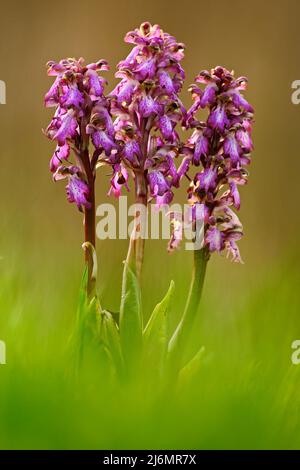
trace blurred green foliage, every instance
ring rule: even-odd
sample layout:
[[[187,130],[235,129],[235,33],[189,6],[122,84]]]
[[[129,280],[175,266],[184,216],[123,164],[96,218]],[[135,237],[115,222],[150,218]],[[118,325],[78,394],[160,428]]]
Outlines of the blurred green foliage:
[[[146,360],[138,375],[130,383],[122,384],[113,380],[103,366],[100,344],[91,337],[86,338],[80,369],[76,375],[71,337],[74,330],[80,282],[79,273],[71,269],[71,261],[61,264],[59,274],[50,256],[43,259],[43,268],[37,273],[29,262],[29,253],[15,252],[14,260],[1,259],[0,288],[0,339],[5,340],[7,347],[7,364],[0,366],[0,448],[32,448],[55,449],[84,448],[145,448],[152,449],[183,448],[298,448],[300,439],[299,410],[300,367],[291,364],[291,342],[300,337],[298,256],[294,254],[283,261],[276,261],[270,270],[255,274],[257,283],[240,288],[230,285],[216,273],[206,281],[200,315],[190,342],[191,357],[202,345],[200,366],[193,375],[183,374],[176,386],[165,383],[160,387],[149,379],[149,369]],[[172,304],[181,304],[181,299],[186,296],[185,288],[177,281]],[[216,287],[221,281],[225,284],[221,290]],[[226,290],[230,300],[224,301]],[[145,290],[152,288],[150,283],[146,284]]]

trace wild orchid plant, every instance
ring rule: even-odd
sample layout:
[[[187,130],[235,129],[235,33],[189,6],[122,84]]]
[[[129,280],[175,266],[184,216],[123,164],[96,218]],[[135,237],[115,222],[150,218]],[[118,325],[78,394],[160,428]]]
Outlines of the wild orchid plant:
[[[123,186],[128,192],[130,175],[134,179],[135,201],[145,207],[153,200],[158,207],[168,205],[173,199],[175,190],[186,180],[190,208],[189,215],[196,229],[199,221],[205,229],[201,248],[194,251],[194,272],[186,307],[181,320],[170,341],[167,336],[167,317],[173,290],[173,282],[164,300],[156,306],[145,328],[142,319],[139,282],[144,254],[144,242],[140,223],[136,223],[130,242],[124,272],[120,313],[117,320],[97,302],[97,336],[118,372],[133,370],[142,359],[153,366],[160,375],[170,365],[177,373],[183,364],[185,347],[198,309],[207,262],[211,253],[225,250],[235,261],[242,262],[236,241],[242,237],[242,226],[234,210],[241,208],[238,186],[247,183],[247,171],[243,168],[250,163],[250,153],[252,149],[251,130],[253,110],[242,94],[247,82],[245,77],[236,78],[225,68],[219,66],[209,71],[202,71],[190,89],[194,103],[187,111],[179,98],[185,75],[181,62],[184,56],[184,46],[157,25],[143,23],[140,28],[128,33],[124,40],[134,46],[126,59],[118,64],[116,76],[120,81],[112,92],[104,94],[106,81],[99,73],[108,69],[107,62],[102,60],[85,66],[83,59],[71,59],[48,63],[48,75],[57,77],[46,95],[45,104],[56,108],[54,116],[46,131],[47,136],[58,144],[49,164],[54,180],[67,179],[67,199],[75,204],[84,214],[85,237],[84,244],[87,267],[86,289],[88,302],[93,303],[97,299],[95,287],[95,190],[96,168],[105,165],[111,167],[112,173],[109,195],[120,196]],[[180,238],[178,228],[185,222],[174,214],[172,218],[173,234],[169,244],[170,252],[179,246]],[[182,141],[178,132],[179,127],[189,132],[191,136]],[[199,109],[208,109],[207,120],[198,120]],[[137,208],[136,221],[140,214]]]

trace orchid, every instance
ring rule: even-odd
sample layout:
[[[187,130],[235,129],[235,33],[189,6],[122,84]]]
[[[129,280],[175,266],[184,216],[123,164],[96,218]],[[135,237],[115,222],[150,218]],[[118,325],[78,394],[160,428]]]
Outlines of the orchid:
[[[52,172],[54,181],[65,179],[69,180],[66,187],[68,201],[76,204],[79,210],[84,213],[85,233],[85,242],[95,246],[95,193],[94,186],[96,165],[99,156],[103,151],[112,156],[116,148],[114,140],[114,130],[112,120],[109,111],[109,102],[102,93],[106,82],[98,73],[109,69],[106,61],[101,60],[96,63],[85,65],[82,57],[79,60],[73,59],[62,60],[58,63],[53,61],[48,62],[48,76],[55,76],[55,81],[45,96],[45,106],[55,108],[55,113],[45,132],[50,140],[56,141],[57,145],[50,162],[50,171]],[[89,289],[92,293],[94,289],[91,277],[92,269],[90,254],[86,251],[86,260],[89,267]],[[94,151],[90,152],[90,135]],[[74,163],[70,162],[72,152]]]
[[[205,234],[203,245],[210,253],[215,251],[220,252],[224,250],[232,257],[233,261],[242,262],[239,249],[236,243],[243,235],[243,227],[233,209],[240,210],[240,196],[238,186],[247,184],[248,172],[244,167],[250,163],[250,153],[253,147],[251,136],[253,117],[253,109],[240,92],[246,88],[247,79],[244,77],[234,78],[233,74],[224,68],[219,66],[209,71],[202,71],[196,78],[196,83],[190,87],[194,103],[187,113],[185,128],[194,130],[183,149],[183,153],[190,159],[192,166],[199,167],[190,184],[188,191],[189,202],[193,209],[198,205],[202,205],[203,221],[205,228]],[[208,108],[208,116],[206,121],[198,120],[196,114],[200,108]],[[204,84],[204,89],[199,88]],[[169,245],[172,250],[173,244]]]
[[[134,46],[127,58],[119,63],[116,77],[121,80],[116,87],[110,94],[112,101],[111,109],[115,119],[114,124],[118,141],[122,144],[121,160],[131,171],[135,179],[137,187],[137,197],[146,198],[149,190],[150,196],[158,202],[163,196],[169,200],[173,197],[172,187],[178,186],[178,175],[174,161],[178,153],[178,146],[180,141],[176,128],[181,123],[186,112],[178,96],[181,89],[185,75],[180,63],[184,55],[184,45],[176,42],[175,38],[166,33],[157,25],[143,23],[140,28],[130,32],[125,37],[125,41]]]
[[[185,347],[198,309],[208,260],[212,253],[226,251],[233,261],[242,262],[237,243],[243,235],[243,228],[236,212],[241,208],[239,187],[247,183],[248,173],[245,168],[250,162],[250,154],[253,148],[251,133],[253,120],[253,109],[243,95],[248,80],[244,77],[235,78],[233,73],[220,66],[199,73],[190,89],[194,103],[187,111],[179,97],[185,77],[181,62],[184,57],[185,46],[158,26],[145,22],[140,27],[126,34],[125,42],[133,46],[127,57],[118,64],[115,76],[120,80],[113,90],[104,95],[106,82],[100,73],[109,69],[105,60],[85,65],[83,58],[48,62],[48,75],[55,77],[54,82],[45,97],[45,106],[56,108],[53,117],[45,132],[49,139],[56,142],[56,148],[50,160],[50,168],[54,181],[66,179],[67,199],[83,212],[85,232],[84,243],[87,271],[85,289],[88,305],[96,308],[96,332],[117,369],[131,373],[143,357],[151,367],[156,363],[173,378],[183,364]],[[111,173],[108,194],[117,198],[134,183],[135,202],[146,208],[153,201],[158,208],[172,202],[178,188],[187,181],[188,217],[196,231],[200,219],[203,229],[203,239],[200,249],[194,250],[194,268],[190,291],[182,317],[170,341],[166,335],[166,318],[174,288],[173,281],[165,298],[157,305],[144,329],[140,298],[140,279],[144,254],[144,241],[139,219],[141,208],[135,210],[135,222],[124,267],[120,312],[115,319],[111,313],[101,307],[96,291],[95,182],[97,168],[108,167]],[[170,212],[173,233],[169,245],[169,252],[179,247],[182,237],[182,216]],[[207,119],[199,120],[198,110],[207,110]],[[163,345],[160,339],[159,329],[163,329]],[[181,137],[185,131],[190,137]]]
[[[182,319],[170,342],[169,350],[175,357],[175,364],[178,360],[178,355],[186,341],[193,324],[200,300],[207,262],[211,253],[226,250],[228,255],[236,262],[242,262],[237,242],[243,236],[243,227],[237,215],[233,209],[240,210],[240,198],[238,186],[246,184],[248,175],[244,167],[250,163],[250,153],[253,147],[251,136],[251,131],[253,119],[253,109],[241,93],[246,87],[247,79],[243,77],[235,78],[233,74],[224,68],[219,66],[209,71],[202,71],[196,78],[196,83],[190,87],[194,103],[187,113],[185,128],[194,130],[183,149],[183,153],[190,159],[192,166],[199,168],[191,181],[188,191],[188,198],[193,214],[201,214],[201,220],[204,230],[202,249],[194,251],[194,271],[189,296]],[[208,108],[208,116],[205,122],[197,119],[197,111],[202,108]],[[180,239],[174,232],[168,247],[172,250],[178,247]],[[203,90],[200,85],[205,85]]]
[[[169,204],[172,200],[174,195],[173,188],[178,187],[181,175],[177,170],[174,161],[178,155],[180,140],[176,129],[183,121],[186,111],[178,96],[181,89],[185,75],[180,63],[184,56],[184,45],[177,42],[175,38],[162,30],[158,25],[152,25],[146,21],[137,29],[126,34],[125,42],[132,44],[133,48],[125,60],[118,64],[116,76],[120,81],[110,94],[111,104],[111,112],[114,118],[115,135],[120,147],[118,159],[134,178],[136,202],[147,206],[148,197],[155,200],[157,205]],[[140,276],[144,247],[144,241],[140,239],[135,243],[136,273]],[[116,191],[113,177],[111,193],[119,196],[121,188]],[[128,190],[127,177],[118,179],[120,185],[124,185]],[[115,173],[119,174],[119,165],[113,167]]]

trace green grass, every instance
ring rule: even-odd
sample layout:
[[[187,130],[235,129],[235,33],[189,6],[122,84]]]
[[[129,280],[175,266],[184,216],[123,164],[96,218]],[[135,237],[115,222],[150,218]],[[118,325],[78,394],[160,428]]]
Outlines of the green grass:
[[[29,259],[29,254],[14,253],[14,263],[11,258],[2,260],[0,276],[0,339],[5,340],[7,347],[7,365],[0,365],[0,448],[5,449],[34,449],[115,448],[180,449],[299,448],[300,438],[299,410],[300,400],[300,366],[291,365],[291,341],[300,337],[300,315],[298,256],[293,255],[284,262],[273,262],[269,270],[253,273],[252,278],[255,282],[236,286],[226,281],[226,269],[220,275],[212,268],[205,285],[201,311],[190,342],[190,354],[205,345],[201,366],[192,378],[181,380],[177,387],[165,387],[162,393],[155,387],[148,386],[142,373],[134,383],[120,386],[109,381],[100,364],[100,355],[94,342],[87,348],[78,376],[74,375],[74,360],[69,341],[74,325],[80,278],[77,260],[68,259],[58,271],[54,257]],[[186,292],[186,283],[177,272],[174,304],[175,316]],[[145,284],[145,296],[144,309],[147,316],[151,287],[151,282]]]

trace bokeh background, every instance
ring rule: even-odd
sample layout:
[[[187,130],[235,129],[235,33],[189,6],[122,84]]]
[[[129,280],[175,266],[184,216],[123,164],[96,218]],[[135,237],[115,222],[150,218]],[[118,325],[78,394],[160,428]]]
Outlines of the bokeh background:
[[[299,154],[300,107],[291,103],[291,83],[300,78],[299,25],[300,4],[297,0],[244,2],[156,0],[150,2],[126,1],[36,1],[1,3],[0,43],[1,78],[7,85],[7,105],[0,105],[1,165],[0,277],[0,338],[7,342],[7,366],[0,366],[0,447],[62,448],[71,447],[225,447],[297,447],[300,441],[297,394],[300,370],[290,364],[291,342],[300,337],[299,264],[300,256],[298,231],[300,227],[298,195],[300,163]],[[133,417],[135,405],[130,419],[121,413],[116,431],[109,413],[117,403],[104,412],[96,388],[96,369],[90,368],[95,384],[78,397],[65,377],[62,357],[72,326],[82,268],[82,216],[66,201],[63,184],[53,183],[47,167],[54,147],[41,132],[50,119],[51,111],[43,108],[43,96],[52,82],[46,74],[45,63],[51,59],[82,56],[89,62],[105,57],[111,65],[108,90],[113,88],[115,66],[130,50],[123,40],[124,34],[146,20],[160,25],[187,46],[183,64],[187,76],[182,98],[186,106],[191,101],[187,89],[198,71],[221,65],[249,78],[247,98],[255,107],[254,150],[248,187],[242,188],[241,220],[244,224],[245,237],[240,244],[244,265],[237,265],[216,254],[210,261],[205,285],[202,312],[194,332],[194,344],[204,343],[207,351],[207,362],[192,389],[186,389],[190,402],[177,405],[181,426],[175,428],[167,425],[173,412],[169,409],[158,433],[154,423],[161,412],[145,414],[145,419]],[[173,321],[181,314],[190,280],[191,254],[183,250],[168,256],[165,241],[148,241],[143,282],[143,301],[145,318],[165,293],[170,279],[174,279],[176,287]],[[113,310],[118,308],[121,282],[122,262],[128,249],[125,241],[99,241],[97,248],[99,260],[99,288],[105,305]],[[108,201],[109,175],[105,171],[98,176],[97,201]],[[183,190],[177,196],[177,202],[184,202]],[[140,425],[144,431],[143,437],[135,431]]]

